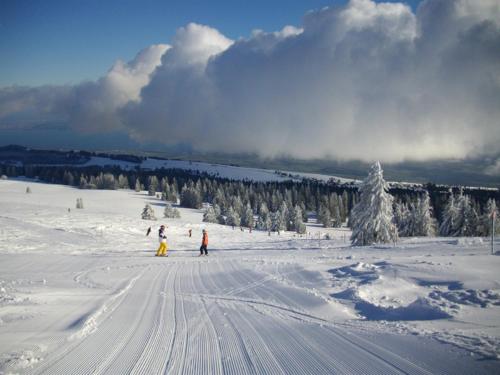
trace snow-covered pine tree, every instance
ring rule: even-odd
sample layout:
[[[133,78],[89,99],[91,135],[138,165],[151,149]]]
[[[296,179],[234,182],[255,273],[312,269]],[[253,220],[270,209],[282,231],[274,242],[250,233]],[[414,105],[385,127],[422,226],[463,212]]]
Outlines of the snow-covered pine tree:
[[[371,166],[369,174],[361,184],[359,190],[359,201],[353,209],[351,215],[352,234],[351,239],[353,245],[369,245],[377,243],[389,243],[394,242],[398,239],[397,230],[393,222],[393,198],[388,192],[388,186],[383,177],[383,172],[380,163],[376,162]]]
[[[154,174],[153,176],[149,176],[148,181],[148,195],[151,196],[155,196],[157,191],[159,191],[159,183],[158,179]]]
[[[146,204],[143,210],[141,215],[142,219],[147,220],[156,220],[156,219],[153,208],[148,204]]]
[[[206,210],[203,216],[203,222],[216,223],[218,223],[218,219],[214,209],[212,206],[209,206]]]
[[[200,193],[194,185],[192,187],[184,186],[182,189],[180,203],[181,206],[190,208],[194,208],[198,209],[202,207],[202,198]]]
[[[274,231],[280,232],[286,230],[286,225],[285,220],[286,220],[283,216],[280,210],[273,212],[270,215],[271,226],[271,230]]]
[[[498,214],[499,213],[495,199],[489,199],[487,202],[486,207],[482,216],[481,215],[481,219],[482,235],[487,236],[491,236],[492,232],[492,218],[495,214],[495,234],[500,234],[500,218]]]
[[[457,200],[458,214],[458,218],[455,232],[452,234],[455,236],[473,236],[478,235],[479,217],[473,206],[470,196],[465,194],[461,191],[459,196]]]
[[[409,226],[409,218],[410,212],[406,203],[396,202],[394,206],[394,223],[398,230],[398,235],[401,237],[406,237],[410,235]]]
[[[74,177],[72,173],[68,171],[64,171],[63,178],[63,184],[71,186],[74,185]]]
[[[328,206],[323,204],[321,204],[318,211],[317,218],[317,222],[321,224],[326,228],[331,228],[332,226],[332,222],[330,210]]]
[[[141,186],[140,179],[138,178],[136,178],[135,183],[135,190],[136,192],[140,192],[141,190]]]
[[[439,232],[441,236],[453,236],[457,229],[458,215],[458,209],[455,201],[455,197],[453,193],[450,188],[449,197],[442,214],[442,220],[439,228]]]
[[[76,208],[78,209],[82,209],[84,208],[83,203],[83,199],[81,198],[77,198],[76,201]]]
[[[301,208],[297,205],[296,205],[293,211],[294,213],[294,217],[293,221],[294,229],[297,233],[302,234],[306,233],[306,225],[303,223],[302,218],[303,217]]]
[[[164,217],[167,218],[179,218],[181,217],[180,213],[178,209],[173,207],[172,206],[170,203],[166,203],[164,210]]]
[[[118,188],[121,189],[128,189],[130,188],[129,183],[128,177],[125,175],[120,174],[118,177]]]
[[[232,208],[234,207],[229,207],[229,208],[226,214],[226,224],[232,226],[240,226],[241,222],[241,220],[239,214]]]
[[[431,213],[432,211],[430,203],[430,199],[429,195],[427,191],[425,191],[424,195],[418,198],[417,204],[414,207],[412,214],[413,218],[412,220],[413,224],[412,226],[413,231],[412,236],[435,236],[436,230],[436,225],[435,221],[432,217]]]
[[[80,177],[79,184],[79,188],[82,189],[87,189],[88,182],[85,176],[85,175],[82,174]]]
[[[262,202],[259,209],[259,214],[256,225],[256,228],[260,230],[269,231],[271,228],[271,223],[269,211],[265,202]]]
[[[253,228],[254,226],[254,214],[252,209],[249,202],[248,202],[244,211],[244,215],[241,218],[241,225],[245,226],[246,227]]]

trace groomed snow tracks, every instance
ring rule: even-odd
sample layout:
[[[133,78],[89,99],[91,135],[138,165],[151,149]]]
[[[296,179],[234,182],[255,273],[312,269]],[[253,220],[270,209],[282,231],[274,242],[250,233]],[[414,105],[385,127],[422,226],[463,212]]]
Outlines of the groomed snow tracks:
[[[238,259],[194,258],[173,257],[135,268],[127,285],[111,296],[104,306],[99,310],[91,330],[70,340],[57,351],[49,354],[33,372],[39,374],[291,374],[431,374],[426,369],[344,328],[338,327],[308,313],[307,308],[312,303],[325,303],[320,299],[300,289],[282,285],[268,275],[251,269]]]

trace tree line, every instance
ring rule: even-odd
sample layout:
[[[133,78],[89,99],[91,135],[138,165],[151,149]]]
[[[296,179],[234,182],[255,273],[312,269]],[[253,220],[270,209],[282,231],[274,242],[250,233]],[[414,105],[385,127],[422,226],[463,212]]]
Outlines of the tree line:
[[[363,198],[358,185],[351,183],[342,183],[332,180],[327,182],[309,179],[275,182],[240,181],[179,169],[169,169],[145,170],[141,169],[123,170],[117,167],[97,167],[39,166],[35,165],[15,166],[0,165],[0,175],[36,177],[45,182],[64,184],[84,189],[134,189],[138,191],[147,190],[150,195],[157,195],[162,199],[185,207],[201,209],[204,202],[209,204],[204,213],[204,220],[228,225],[250,227],[268,231],[294,230],[302,234],[305,230],[305,224],[312,216],[325,227],[338,227],[346,224],[353,225],[353,209]],[[494,204],[495,210],[499,194],[498,189],[478,189],[428,185],[388,185],[384,187],[391,196],[392,221],[399,236],[415,236],[440,234],[450,236],[460,236],[488,235],[485,220],[485,215],[490,215]]]

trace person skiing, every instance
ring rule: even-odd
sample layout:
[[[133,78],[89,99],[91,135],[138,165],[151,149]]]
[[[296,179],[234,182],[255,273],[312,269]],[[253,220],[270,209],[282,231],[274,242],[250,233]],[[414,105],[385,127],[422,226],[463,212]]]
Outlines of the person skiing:
[[[208,241],[208,234],[206,230],[204,228],[202,231],[203,234],[202,239],[202,243],[200,247],[200,255],[198,256],[202,256],[204,251],[205,256],[206,255],[208,255],[208,249],[207,251]]]
[[[156,256],[168,256],[167,253],[167,243],[166,241],[167,237],[165,233],[165,225],[161,225],[159,231],[159,239],[160,245],[156,253]]]

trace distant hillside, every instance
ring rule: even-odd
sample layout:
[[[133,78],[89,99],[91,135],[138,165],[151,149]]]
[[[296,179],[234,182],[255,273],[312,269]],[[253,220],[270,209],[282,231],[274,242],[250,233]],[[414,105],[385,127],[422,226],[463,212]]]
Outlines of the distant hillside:
[[[257,168],[266,169],[271,173],[275,171],[284,171],[293,173],[325,175],[320,179],[326,179],[330,176],[335,178],[356,179],[361,179],[365,177],[369,167],[368,163],[357,161],[340,161],[320,159],[304,160],[283,157],[279,158],[267,159],[251,154],[197,153],[173,151],[104,151],[40,150],[14,145],[0,147],[0,162],[6,164],[49,164],[81,165],[89,162],[92,157],[102,157],[117,161],[139,164],[152,157],[159,160],[168,160],[185,161],[191,163],[199,162],[237,167]],[[425,184],[429,182],[436,184],[492,187],[496,188],[500,187],[500,177],[483,173],[486,167],[485,162],[479,159],[468,160],[450,160],[427,162],[406,162],[391,164],[383,163],[384,175],[387,180],[393,181]],[[190,165],[186,169],[195,169]]]

